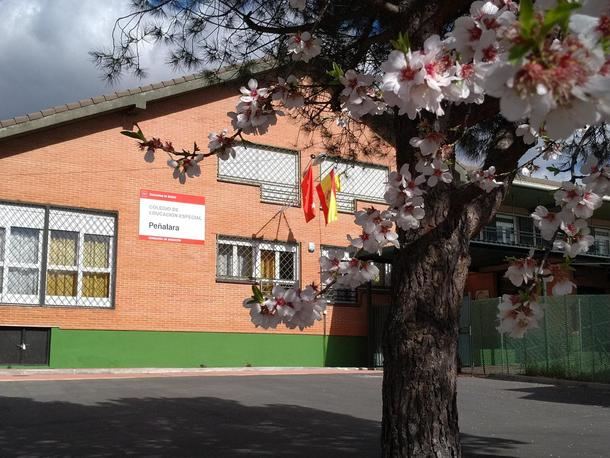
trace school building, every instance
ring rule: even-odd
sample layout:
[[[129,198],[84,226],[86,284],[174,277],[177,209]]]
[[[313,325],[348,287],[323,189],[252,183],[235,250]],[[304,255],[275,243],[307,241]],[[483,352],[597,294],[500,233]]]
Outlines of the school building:
[[[212,82],[200,77],[190,76],[57,107],[0,122],[0,365],[65,368],[124,367],[369,366],[379,360],[380,316],[391,302],[389,265],[380,257],[381,275],[374,283],[357,291],[336,288],[328,296],[328,308],[323,320],[305,331],[279,329],[266,331],[254,328],[242,303],[255,283],[268,290],[273,284],[302,286],[320,279],[319,257],[326,249],[346,246],[346,235],[359,233],[353,221],[353,209],[374,205],[382,206],[387,173],[394,167],[392,155],[346,161],[330,158],[313,167],[318,178],[333,169],[341,173],[342,189],[338,196],[340,220],[325,227],[322,214],[306,224],[301,207],[300,180],[312,156],[324,152],[322,139],[306,131],[288,116],[280,117],[267,134],[256,138],[256,145],[238,148],[237,158],[222,162],[214,156],[201,162],[201,175],[182,184],[173,178],[163,153],[157,152],[154,160],[120,132],[139,125],[146,135],[171,140],[177,148],[190,148],[194,139],[204,146],[208,133],[229,126],[228,113],[234,110],[241,81]],[[495,297],[510,287],[502,280],[506,256],[523,254],[540,239],[527,216],[537,204],[550,203],[552,184],[528,180],[517,183],[494,222],[472,244],[473,262],[466,292],[473,297]],[[608,261],[610,257],[610,206],[607,202],[592,222],[597,243],[574,273],[580,292],[610,293]]]

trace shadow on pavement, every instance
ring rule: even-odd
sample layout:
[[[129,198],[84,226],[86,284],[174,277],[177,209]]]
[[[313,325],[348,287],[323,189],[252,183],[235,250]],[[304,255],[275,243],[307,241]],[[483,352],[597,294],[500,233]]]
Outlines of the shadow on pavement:
[[[518,456],[516,455],[510,455],[510,451],[517,449],[522,445],[526,444],[525,442],[509,439],[494,437],[477,436],[468,434],[461,433],[461,438],[462,452],[464,457],[490,457],[494,456],[511,457]]]
[[[511,389],[508,391],[527,393],[522,399],[541,401],[545,402],[574,404],[588,406],[593,406],[610,407],[610,385],[607,389],[589,388],[579,385],[544,385],[542,386],[536,386]]]
[[[115,456],[133,455],[156,456],[281,456],[292,457],[359,456],[372,457],[379,456],[380,426],[379,422],[292,405],[247,406],[234,401],[209,397],[189,398],[164,398],[120,399],[95,405],[85,405],[63,402],[39,402],[25,398],[0,397],[0,453],[1,457],[16,456]]]

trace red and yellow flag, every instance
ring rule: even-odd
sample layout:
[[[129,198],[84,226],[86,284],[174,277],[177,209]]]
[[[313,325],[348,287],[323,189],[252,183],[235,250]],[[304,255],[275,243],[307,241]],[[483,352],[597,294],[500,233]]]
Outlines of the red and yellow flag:
[[[305,174],[302,183],[301,181],[302,198],[303,208],[306,222],[308,222],[315,217],[314,190],[314,180],[313,171],[311,167],[309,167]]]
[[[338,220],[338,213],[336,197],[337,192],[341,192],[341,185],[339,176],[335,174],[334,170],[331,170],[329,174],[324,178],[321,181],[316,188],[324,215],[326,224]]]

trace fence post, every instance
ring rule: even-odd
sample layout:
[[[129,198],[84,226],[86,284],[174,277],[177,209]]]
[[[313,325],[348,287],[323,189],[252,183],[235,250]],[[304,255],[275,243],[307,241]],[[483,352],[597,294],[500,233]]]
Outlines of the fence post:
[[[595,336],[593,318],[593,308],[590,303],[589,305],[589,315],[591,330],[591,349],[592,371],[592,381],[596,380],[595,379],[596,374],[595,359]]]
[[[483,322],[483,318],[482,311],[483,307],[479,305],[479,333],[480,339],[479,354],[481,359],[483,370],[483,374],[486,375],[485,356],[483,348],[483,334],[482,332],[483,328],[482,324]]]
[[[527,356],[527,337],[524,336],[523,340],[522,338],[523,348],[523,374],[526,374],[527,372],[528,363]]]
[[[583,349],[583,343],[582,334],[583,332],[582,319],[581,300],[579,296],[577,304],[578,306],[578,317],[579,339],[579,374],[582,375],[582,369]]]
[[[500,337],[501,345],[500,352],[502,361],[501,362],[502,369],[504,370],[504,334],[502,333],[500,333]]]
[[[566,360],[565,375],[569,377],[571,367],[570,364],[570,345],[569,326],[568,305],[567,296],[563,296],[564,306],[564,328],[566,339]]]
[[[549,349],[548,334],[547,317],[547,313],[545,313],[544,316],[544,333],[545,351],[546,369],[548,375],[549,367]]]

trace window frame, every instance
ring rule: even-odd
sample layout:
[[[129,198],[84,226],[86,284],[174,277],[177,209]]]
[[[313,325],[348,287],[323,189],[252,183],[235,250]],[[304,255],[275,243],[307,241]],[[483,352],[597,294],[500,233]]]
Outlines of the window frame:
[[[604,227],[593,227],[594,244],[595,250],[595,255],[601,256],[608,257],[610,256],[610,228]],[[605,244],[598,242],[606,242]]]
[[[357,161],[351,161],[334,157],[328,157],[322,161],[319,167],[319,175],[320,181],[332,169],[342,168],[337,172],[340,174],[346,170],[348,175],[351,168],[360,167],[364,169],[376,169],[381,171],[385,171],[386,179],[380,183],[381,192],[378,199],[373,196],[362,194],[358,194],[342,190],[337,192],[337,202],[338,212],[343,213],[353,213],[357,206],[356,202],[365,202],[386,204],[385,200],[383,196],[385,191],[385,187],[390,173],[390,168],[381,164]],[[350,208],[347,208],[342,205],[345,200],[351,203]]]
[[[0,227],[4,229],[4,243],[2,253],[4,257],[0,260],[2,271],[2,288],[0,292],[0,304],[39,305],[40,301],[42,284],[43,247],[45,220],[45,212],[44,208],[25,204],[14,204],[2,201],[0,203]],[[13,239],[13,228],[38,230],[38,240],[37,263],[14,262],[10,259],[11,243]],[[38,285],[36,294],[16,294],[8,292],[9,282],[9,272],[11,268],[20,269],[36,269],[38,273],[37,281]],[[32,219],[28,226],[24,225],[23,215],[18,212],[24,210],[32,213]],[[5,207],[16,207],[21,210],[13,213],[1,211]]]
[[[258,284],[269,283],[285,287],[300,286],[300,245],[297,243],[263,240],[223,235],[217,235],[216,246],[216,282],[237,283]],[[251,260],[251,276],[248,278],[232,274],[237,271],[238,262],[237,251],[239,246],[247,246],[252,247]],[[220,252],[219,247],[222,245],[232,247],[231,275],[219,275],[219,258]],[[264,278],[262,274],[262,256],[261,251],[274,251],[274,278]],[[281,270],[280,253],[287,253],[293,253],[293,279],[291,280],[281,278]]]
[[[0,201],[0,227],[5,229],[3,256],[0,261],[3,277],[0,292],[0,306],[23,306],[113,309],[115,305],[117,262],[118,212],[105,210],[76,207],[69,207],[50,205],[39,205],[30,203],[10,201]],[[8,267],[14,267],[13,263],[7,262],[9,249],[10,227],[5,223],[12,218],[21,220],[13,227],[25,227],[39,230],[38,273],[38,291],[36,295],[14,295],[6,292],[8,273]],[[49,264],[49,253],[52,239],[51,235],[52,231],[78,233],[76,249],[77,266],[68,266]],[[87,267],[83,265],[85,235],[104,236],[109,237],[108,248],[108,268]],[[47,294],[47,277],[50,272],[64,272],[77,273],[77,296],[52,296]],[[103,273],[108,275],[108,297],[87,297],[82,295],[83,285],[83,275],[87,273]],[[27,226],[23,222],[23,215],[19,214],[24,209],[32,209],[41,215],[42,222],[34,222]],[[65,223],[65,227],[57,223],[57,219],[67,218],[68,214],[72,218],[89,221],[77,230]],[[91,226],[99,225],[99,219],[94,223],[90,223],[97,218],[110,218],[105,225],[110,229],[104,232]],[[16,267],[26,266],[21,264]],[[8,210],[12,207],[13,211]]]
[[[238,157],[240,148],[254,148],[261,150],[262,156],[266,152],[274,152],[290,156],[291,161],[294,161],[294,180],[291,184],[283,183],[279,183],[259,178],[246,177],[229,174],[222,170],[222,164],[227,163],[218,157],[217,161],[217,181],[222,182],[259,187],[260,201],[265,203],[295,207],[301,207],[301,191],[300,186],[301,168],[300,151],[276,146],[257,143],[248,143],[248,146],[239,142],[234,145]],[[274,198],[268,196],[274,194],[267,188],[275,186],[283,187],[287,189],[286,198]],[[233,165],[237,166],[239,159],[231,159]]]

